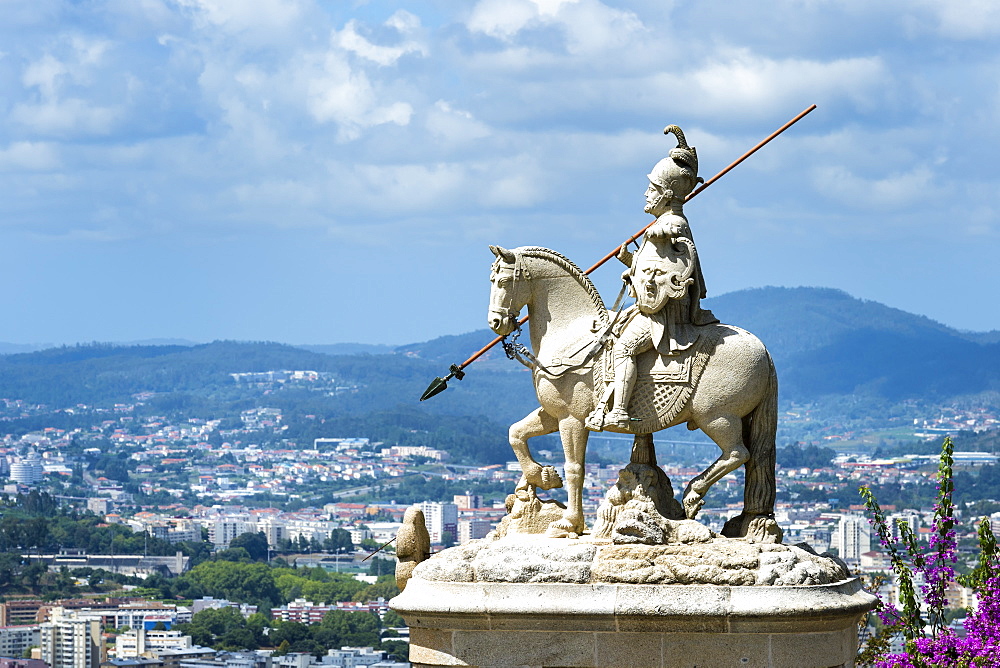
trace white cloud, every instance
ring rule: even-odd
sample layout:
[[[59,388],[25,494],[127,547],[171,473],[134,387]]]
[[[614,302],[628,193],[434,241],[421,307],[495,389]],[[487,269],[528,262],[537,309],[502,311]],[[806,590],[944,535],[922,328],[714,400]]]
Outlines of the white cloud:
[[[383,103],[379,100],[375,89],[364,72],[352,69],[340,53],[332,50],[327,53],[319,70],[310,75],[307,85],[307,101],[308,109],[313,118],[321,123],[336,122],[339,127],[339,138],[344,141],[359,138],[361,129],[387,123],[405,125],[409,123],[413,110],[409,104],[402,102]]]
[[[0,169],[6,170],[45,171],[56,169],[60,166],[58,151],[54,144],[45,142],[14,142],[4,149],[0,149]]]
[[[467,28],[472,32],[480,32],[492,37],[504,40],[509,40],[539,16],[537,6],[529,0],[481,0],[475,6],[466,22]]]
[[[873,179],[860,177],[846,167],[837,165],[816,168],[812,178],[816,190],[846,209],[910,209],[940,198],[947,198],[947,193],[940,187],[943,180],[924,164],[908,170]]]
[[[76,98],[48,101],[37,104],[24,103],[15,105],[10,114],[10,120],[24,126],[32,132],[47,136],[60,136],[64,137],[82,133],[88,135],[110,135],[121,115],[121,110],[113,107],[96,106],[85,100]]]
[[[938,23],[937,28],[945,37],[962,40],[991,38],[1000,35],[1000,5],[993,0],[966,0],[962,2],[941,2],[930,0],[923,0],[917,4],[933,15]]]
[[[462,144],[481,139],[491,135],[491,129],[485,124],[477,120],[470,112],[453,108],[450,104],[439,99],[427,113],[426,127],[435,136],[445,141]]]
[[[396,30],[402,34],[408,34],[416,32],[421,28],[421,21],[417,16],[403,9],[397,11],[386,20],[385,25]]]
[[[642,30],[642,24],[634,13],[615,9],[595,0],[482,0],[474,7],[466,23],[467,29],[474,33],[478,32],[511,43],[520,32],[535,28],[554,28],[561,32],[565,41],[567,51],[572,54],[582,54],[599,52],[633,43],[633,34]]]
[[[22,81],[26,87],[37,87],[42,95],[49,98],[54,97],[56,93],[58,79],[68,74],[68,69],[66,65],[49,54],[45,54],[41,59],[30,64],[25,70]]]
[[[827,61],[795,58],[774,59],[761,56],[744,49],[735,49],[716,58],[687,75],[678,77],[681,81],[676,84],[701,111],[731,114],[733,109],[739,109],[741,114],[770,114],[780,110],[803,107],[812,102],[848,101],[855,107],[865,110],[873,108],[892,86],[892,79],[884,63],[877,57],[840,58]],[[674,79],[673,75],[661,75],[666,80]]]
[[[305,3],[299,0],[172,0],[179,6],[188,12],[194,19],[196,27],[207,30],[220,30],[230,34],[238,34],[245,38],[252,39],[256,42],[271,42],[281,38],[286,30],[295,26],[303,17]]]
[[[427,54],[426,46],[415,40],[407,40],[396,46],[385,46],[373,44],[358,32],[358,21],[352,20],[345,25],[344,30],[334,33],[332,41],[342,48],[381,66],[393,65],[403,56],[410,53]],[[419,19],[405,10],[399,10],[388,19],[385,25],[403,34],[409,34],[417,31],[420,27]]]

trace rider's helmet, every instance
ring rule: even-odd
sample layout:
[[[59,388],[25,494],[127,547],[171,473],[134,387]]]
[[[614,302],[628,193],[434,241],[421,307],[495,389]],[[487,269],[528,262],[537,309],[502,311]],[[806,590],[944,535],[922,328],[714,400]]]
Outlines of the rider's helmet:
[[[698,161],[695,147],[688,147],[683,133],[677,125],[669,125],[664,130],[664,134],[675,134],[678,143],[677,147],[671,149],[667,157],[659,161],[648,175],[649,181],[668,191],[667,198],[683,200],[703,180],[697,176],[698,166]]]

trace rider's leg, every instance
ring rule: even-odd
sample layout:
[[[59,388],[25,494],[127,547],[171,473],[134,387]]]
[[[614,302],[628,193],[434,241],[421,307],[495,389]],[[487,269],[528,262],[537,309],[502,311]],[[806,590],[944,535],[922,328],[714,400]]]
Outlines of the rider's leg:
[[[629,420],[627,409],[635,383],[637,374],[636,356],[652,348],[653,344],[648,318],[638,316],[630,322],[613,348],[612,356],[615,376],[614,383],[614,403],[611,411],[606,417],[606,422],[615,423]]]

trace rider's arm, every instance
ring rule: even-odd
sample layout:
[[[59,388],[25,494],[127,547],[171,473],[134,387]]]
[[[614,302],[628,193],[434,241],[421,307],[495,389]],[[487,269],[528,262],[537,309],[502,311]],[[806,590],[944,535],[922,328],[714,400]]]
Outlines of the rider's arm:
[[[628,267],[631,267],[633,258],[633,253],[627,249],[627,244],[623,244],[620,249],[616,256],[618,260]]]

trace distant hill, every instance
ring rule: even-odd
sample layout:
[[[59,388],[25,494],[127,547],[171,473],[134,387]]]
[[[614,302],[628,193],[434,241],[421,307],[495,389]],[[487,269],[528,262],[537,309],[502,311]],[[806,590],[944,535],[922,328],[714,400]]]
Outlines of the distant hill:
[[[973,341],[975,335],[961,332],[923,316],[913,314],[872,301],[857,299],[838,289],[801,287],[795,288],[766,287],[736,291],[705,300],[704,304],[723,322],[741,327],[753,332],[764,341],[776,359],[785,358],[805,351],[818,349],[833,343],[841,336],[860,330],[873,330],[913,337],[945,335]]]
[[[529,371],[506,358],[498,346],[468,369],[465,380],[451,380],[447,392],[425,403],[417,400],[430,381],[494,339],[492,332],[481,330],[402,346],[376,355],[371,347],[293,346],[275,343],[219,341],[207,344],[121,346],[99,343],[0,356],[0,397],[60,408],[130,403],[138,393],[154,393],[142,409],[146,414],[238,419],[240,411],[256,406],[281,407],[289,428],[285,436],[306,444],[316,437],[352,435],[413,444],[448,443],[458,461],[499,463],[510,457],[506,427],[537,407]],[[934,321],[873,302],[859,300],[837,290],[810,288],[764,288],[730,293],[705,302],[722,320],[752,330],[768,345],[776,361],[782,398],[803,401],[832,397],[869,397],[887,400],[914,399],[938,402],[957,396],[1000,390],[1000,345],[987,335],[957,331]],[[322,391],[292,384],[273,391],[236,383],[230,373],[302,368],[331,374],[335,382]],[[84,423],[72,412],[38,415],[11,408],[2,418],[8,433],[22,433],[47,426],[71,428]],[[545,436],[536,447],[558,448],[558,438]]]
[[[703,302],[721,321],[752,331],[768,346],[778,368],[783,397],[805,400],[828,394],[868,393],[889,398],[940,398],[1000,389],[1000,343],[995,342],[994,332],[976,333],[960,331],[929,319],[871,301],[857,299],[840,290],[824,288],[788,288],[769,287],[732,292]],[[456,336],[449,336],[396,348],[410,356],[448,364],[461,361],[493,338],[487,329]],[[506,362],[501,351],[494,349],[492,359]]]
[[[914,398],[938,399],[1000,389],[1000,347],[992,333],[962,332],[927,318],[871,301],[857,299],[839,290],[819,288],[783,288],[770,287],[729,293],[704,302],[722,321],[738,325],[757,334],[769,348],[778,367],[783,396],[807,399],[830,394],[873,394],[891,399]]]
[[[330,355],[380,354],[387,354],[393,352],[394,347],[389,345],[354,343],[336,343],[332,344],[303,344],[295,345],[294,347],[312,352]]]
[[[437,362],[444,365],[441,371],[445,373],[451,364],[463,362],[476,352],[490,343],[497,336],[487,328],[462,334],[442,336],[425,342],[402,345],[395,348],[394,352],[405,356]],[[506,358],[502,346],[497,344],[475,362],[478,368],[486,368],[508,370],[521,367]],[[525,327],[522,343],[527,341],[527,331]]]

